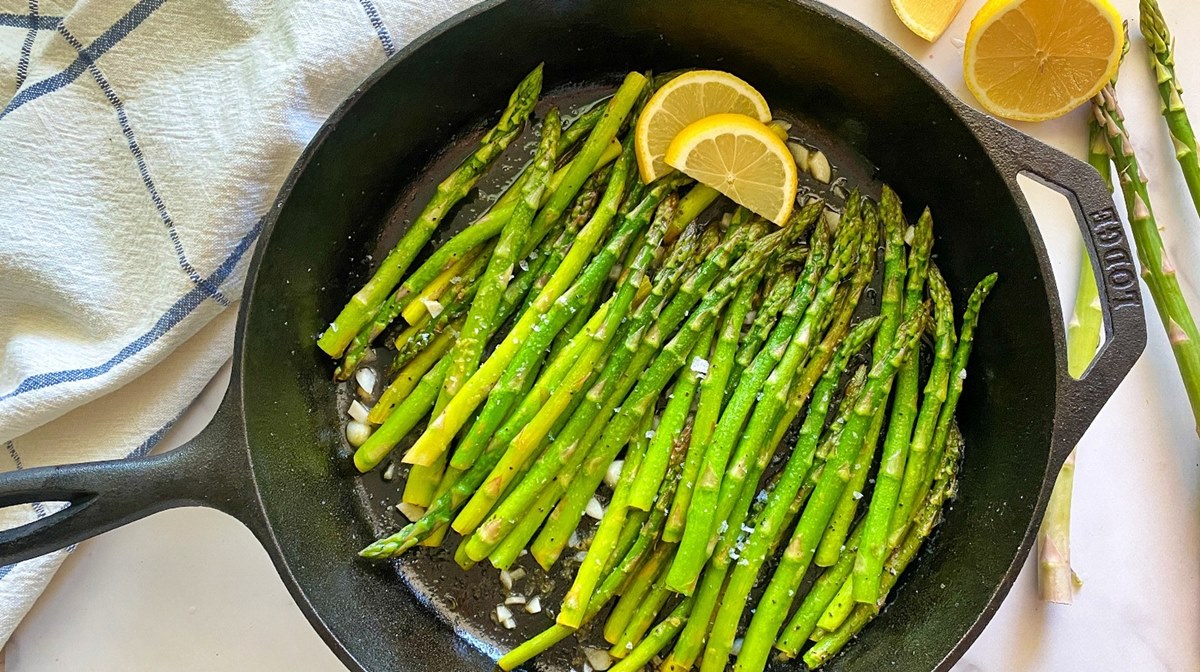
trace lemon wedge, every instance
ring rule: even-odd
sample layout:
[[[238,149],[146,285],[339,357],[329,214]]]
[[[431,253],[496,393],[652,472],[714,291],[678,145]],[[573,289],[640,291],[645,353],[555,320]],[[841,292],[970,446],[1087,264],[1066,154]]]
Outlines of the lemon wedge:
[[[745,115],[725,113],[709,116],[687,126],[677,134],[665,153],[666,164],[715,189],[751,211],[779,225],[784,224],[792,212],[797,192],[797,167],[789,148],[772,129],[757,119]]]
[[[936,41],[946,30],[963,6],[965,0],[892,0],[893,9],[902,22],[915,34],[931,43]]]
[[[989,0],[972,21],[964,48],[964,75],[967,86],[985,109],[998,116],[1020,121],[1041,121],[1060,117],[1093,98],[1115,74],[1120,62],[1124,39],[1120,16],[1107,0]]]
[[[745,81],[729,73],[715,70],[696,70],[687,72],[667,82],[650,98],[639,117],[635,129],[635,148],[639,171],[644,182],[648,184],[671,170],[664,160],[668,148],[679,132],[692,123],[715,114],[726,113],[744,114],[764,123],[772,120],[768,104],[761,94]]]

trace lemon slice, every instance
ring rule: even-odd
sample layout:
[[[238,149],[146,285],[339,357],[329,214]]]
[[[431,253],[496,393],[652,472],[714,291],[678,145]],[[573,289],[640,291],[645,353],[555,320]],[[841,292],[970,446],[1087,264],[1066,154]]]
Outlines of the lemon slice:
[[[1019,121],[1041,121],[1059,117],[1088,101],[1114,76],[1119,65],[1124,39],[1120,16],[1107,0],[989,0],[972,21],[964,50],[964,73],[966,84],[985,109],[995,115]]]
[[[771,120],[771,113],[767,102],[759,92],[743,80],[727,72],[712,70],[698,70],[685,73],[669,81],[650,98],[638,119],[635,131],[635,147],[639,171],[644,182],[648,184],[671,170],[663,160],[669,146],[678,133],[693,122],[715,114],[726,113],[738,113],[747,115],[765,123]]]
[[[679,132],[666,151],[665,162],[700,182],[713,188],[755,213],[781,226],[791,214],[797,193],[797,168],[793,157],[787,146],[772,129],[757,119],[745,115],[725,113],[713,115],[692,123]]]
[[[932,43],[942,35],[961,9],[965,0],[892,0],[893,9],[902,22],[913,32],[920,37]]]

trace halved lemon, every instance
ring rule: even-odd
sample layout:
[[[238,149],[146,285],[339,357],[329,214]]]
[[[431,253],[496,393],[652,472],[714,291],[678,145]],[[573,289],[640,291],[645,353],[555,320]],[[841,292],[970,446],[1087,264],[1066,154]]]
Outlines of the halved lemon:
[[[650,98],[638,119],[635,131],[635,147],[639,171],[644,182],[648,184],[671,170],[664,160],[668,148],[678,133],[692,123],[709,116],[722,113],[737,113],[746,115],[765,123],[772,119],[768,104],[761,94],[745,81],[727,72],[712,70],[697,70],[684,73],[665,84]]]
[[[772,129],[757,119],[745,115],[728,113],[713,115],[692,123],[679,132],[666,151],[665,162],[700,182],[713,188],[755,213],[781,226],[791,214],[797,193],[797,168],[793,157],[787,146]]]
[[[963,6],[965,0],[892,0],[893,9],[904,24],[918,36],[932,43],[936,41],[946,30]]]
[[[1124,39],[1120,16],[1107,0],[989,0],[972,22],[964,49],[964,73],[966,84],[985,109],[995,115],[1019,121],[1041,121],[1059,117],[1090,100],[1111,80],[1119,66]]]

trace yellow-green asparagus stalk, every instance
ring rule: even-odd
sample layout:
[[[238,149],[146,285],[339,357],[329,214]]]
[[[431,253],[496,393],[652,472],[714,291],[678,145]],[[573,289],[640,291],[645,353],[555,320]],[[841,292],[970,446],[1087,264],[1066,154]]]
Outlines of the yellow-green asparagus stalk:
[[[540,65],[518,85],[499,121],[482,139],[480,148],[438,186],[437,193],[383,261],[371,279],[352,299],[318,340],[318,346],[329,355],[338,357],[361,330],[374,316],[451,208],[467,194],[491,164],[520,133],[540,94],[543,69]]]

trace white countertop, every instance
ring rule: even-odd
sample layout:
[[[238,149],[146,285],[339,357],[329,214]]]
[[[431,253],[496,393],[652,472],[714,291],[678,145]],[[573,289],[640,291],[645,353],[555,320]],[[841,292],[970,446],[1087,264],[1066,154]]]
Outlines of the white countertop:
[[[1151,311],[1148,351],[1080,444],[1073,515],[1075,567],[1085,582],[1072,607],[1045,605],[1037,599],[1034,566],[1030,561],[997,616],[955,669],[997,671],[1123,670],[1189,672],[1200,670],[1200,445],[1161,325]],[[54,670],[125,671],[337,672],[344,669],[304,621],[255,538],[235,520],[213,510],[189,509],[165,512],[79,545],[5,648],[0,671],[47,672]],[[1200,310],[1200,221],[1188,200],[1158,108],[1139,35],[1119,87],[1135,144],[1151,178],[1153,202],[1179,269],[1190,274],[1192,305]],[[969,0],[953,27],[932,47],[905,31],[884,0],[838,0],[833,3],[897,42],[969,102],[961,76],[961,37],[982,0]],[[1074,220],[1057,199],[1038,194],[1033,200],[1069,306],[1073,295],[1080,243]],[[226,368],[160,446],[169,450],[196,434],[211,417],[228,383]],[[1021,129],[1078,157],[1085,153],[1083,110],[1062,120]],[[1200,35],[1200,6],[1192,0],[1160,0],[1177,35]],[[1200,91],[1200,40],[1182,39],[1178,56],[1180,73],[1190,93]],[[1136,17],[1136,0],[1115,1],[1127,17]],[[1200,114],[1199,93],[1188,100]]]

